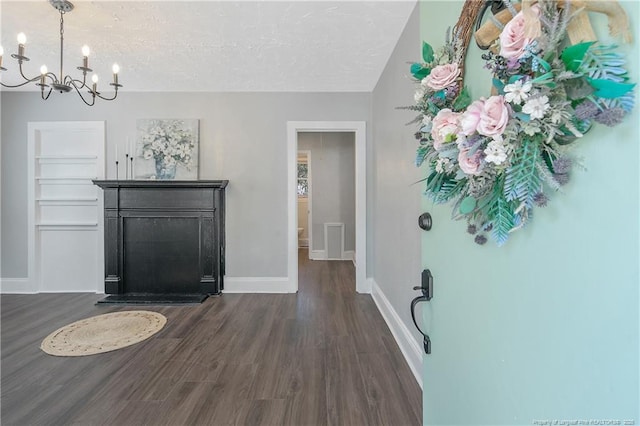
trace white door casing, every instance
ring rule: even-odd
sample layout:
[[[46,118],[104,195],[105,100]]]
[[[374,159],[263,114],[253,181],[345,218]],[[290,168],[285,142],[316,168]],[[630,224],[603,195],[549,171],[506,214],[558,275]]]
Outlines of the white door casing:
[[[355,136],[356,214],[356,252],[355,256],[356,270],[356,292],[361,293],[371,293],[371,283],[366,280],[366,254],[367,250],[366,227],[366,123],[362,121],[351,122],[347,121],[330,122],[318,121],[292,121],[287,123],[288,203],[288,272],[289,292],[297,292],[298,286],[297,214],[297,138],[299,132],[354,132]]]
[[[104,292],[104,271],[103,204],[101,191],[92,183],[91,179],[105,179],[105,122],[30,122],[28,127],[28,270],[30,287],[37,292]]]

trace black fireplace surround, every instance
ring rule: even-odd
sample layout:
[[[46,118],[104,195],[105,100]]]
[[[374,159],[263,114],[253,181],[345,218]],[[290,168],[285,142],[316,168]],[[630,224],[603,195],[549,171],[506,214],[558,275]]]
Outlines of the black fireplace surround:
[[[201,302],[208,295],[219,295],[224,288],[225,224],[225,190],[228,180],[204,181],[178,181],[94,180],[95,184],[104,190],[105,289],[105,293],[111,295],[106,300],[139,302],[163,300],[180,300],[185,297],[199,297]]]

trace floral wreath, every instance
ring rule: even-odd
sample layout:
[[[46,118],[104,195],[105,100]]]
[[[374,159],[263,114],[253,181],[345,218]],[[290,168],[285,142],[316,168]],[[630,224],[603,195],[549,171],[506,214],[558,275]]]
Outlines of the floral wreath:
[[[569,7],[559,8],[556,1],[543,0],[518,12],[512,3],[504,0],[513,17],[503,28],[491,51],[482,55],[485,65],[493,74],[493,96],[472,101],[468,89],[462,86],[462,70],[466,48],[461,48],[460,34],[448,35],[444,47],[435,52],[427,42],[423,43],[423,63],[412,63],[410,71],[420,85],[415,94],[415,105],[407,108],[421,113],[412,123],[420,123],[416,165],[427,164],[426,195],[437,204],[453,202],[453,219],[467,219],[467,230],[481,246],[489,234],[499,246],[506,242],[510,233],[519,229],[532,220],[534,207],[547,206],[549,190],[557,191],[568,182],[575,159],[568,153],[572,142],[582,137],[596,123],[612,126],[619,124],[634,106],[633,84],[629,84],[623,56],[616,51],[616,46],[587,42],[566,46],[567,25],[573,15]]]

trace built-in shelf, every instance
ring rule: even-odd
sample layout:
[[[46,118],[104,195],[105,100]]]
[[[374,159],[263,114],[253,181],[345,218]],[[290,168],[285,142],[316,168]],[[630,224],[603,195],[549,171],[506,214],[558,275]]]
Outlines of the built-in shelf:
[[[41,222],[36,225],[39,227],[97,227],[99,223],[95,222]]]
[[[98,200],[98,198],[96,197],[65,197],[57,198],[51,197],[49,198],[37,198],[36,200],[40,202],[74,202],[78,201],[83,202],[94,202]]]
[[[75,180],[87,180],[91,181],[97,179],[96,177],[86,176],[77,176],[55,177],[50,177],[38,176],[35,180],[46,181]]]
[[[54,155],[56,156],[50,155],[43,155],[39,156],[36,156],[36,159],[41,160],[68,160],[66,159],[73,160],[89,160],[94,159],[92,160],[97,160],[98,156],[84,155]]]

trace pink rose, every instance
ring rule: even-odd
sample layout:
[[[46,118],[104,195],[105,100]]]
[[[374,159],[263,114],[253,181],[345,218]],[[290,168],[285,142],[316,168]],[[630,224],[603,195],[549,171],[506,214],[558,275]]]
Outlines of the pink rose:
[[[481,113],[484,107],[484,99],[480,99],[482,100],[477,100],[467,107],[466,111],[462,115],[460,121],[461,133],[468,136],[476,132],[478,124],[480,120]]]
[[[460,75],[461,71],[456,63],[440,65],[433,68],[430,73],[425,79],[425,84],[432,89],[437,91],[445,88],[453,84],[457,80]]]
[[[474,155],[468,157],[468,149],[464,149],[459,151],[458,161],[460,168],[463,172],[467,174],[476,175],[480,173],[482,151],[478,150]]]
[[[455,135],[460,131],[459,124],[460,113],[456,113],[447,108],[439,111],[437,115],[433,118],[431,134],[434,142],[434,147],[436,150],[440,150],[444,144],[452,141],[455,139]]]
[[[492,96],[484,102],[482,110],[480,114],[480,119],[477,126],[477,132],[482,135],[487,136],[495,136],[502,135],[509,120],[509,110],[504,100],[503,96]]]
[[[536,38],[540,35],[540,31],[539,26],[532,28],[533,23],[530,23],[530,28],[526,27],[527,19],[537,18],[540,12],[539,7],[535,5],[531,7],[531,12],[528,18],[525,18],[525,14],[522,11],[515,15],[505,26],[500,35],[500,55],[508,59],[518,59],[523,56],[526,47]]]

